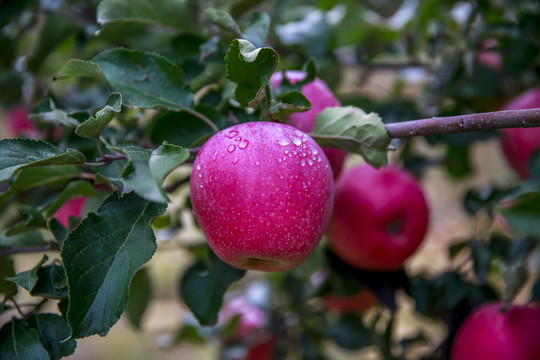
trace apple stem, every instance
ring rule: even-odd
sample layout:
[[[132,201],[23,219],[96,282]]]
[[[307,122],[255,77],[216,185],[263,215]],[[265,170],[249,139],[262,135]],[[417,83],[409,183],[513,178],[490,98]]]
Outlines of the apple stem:
[[[535,109],[517,110],[510,110],[445,117],[437,117],[394,123],[385,124],[388,133],[391,138],[405,138],[415,136],[437,134],[451,134],[476,131],[523,127],[540,127],[540,108]]]

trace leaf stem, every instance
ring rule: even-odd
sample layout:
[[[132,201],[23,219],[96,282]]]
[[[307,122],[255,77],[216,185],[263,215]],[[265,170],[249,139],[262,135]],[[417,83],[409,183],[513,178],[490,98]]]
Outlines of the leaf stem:
[[[540,127],[540,108],[535,109],[517,110],[511,110],[444,117],[437,117],[408,121],[397,123],[390,123],[385,125],[388,133],[391,138],[404,138],[421,135],[442,134],[450,134],[486,130],[491,130],[507,128],[530,127]]]
[[[214,122],[212,122],[209,118],[197,111],[187,108],[185,108],[184,111],[198,118],[204,122],[216,132],[219,132],[220,130]]]

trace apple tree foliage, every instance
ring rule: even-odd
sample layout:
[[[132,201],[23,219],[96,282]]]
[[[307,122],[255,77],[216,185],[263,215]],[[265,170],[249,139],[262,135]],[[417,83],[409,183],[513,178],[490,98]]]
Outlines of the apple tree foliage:
[[[506,99],[540,83],[540,5],[534,0],[512,1],[302,1],[86,0],[37,1],[15,0],[0,4],[0,100],[4,113],[19,103],[30,111],[30,120],[40,136],[0,139],[0,358],[5,359],[59,359],[75,352],[77,339],[107,333],[123,314],[137,327],[152,297],[152,280],[145,266],[160,245],[158,240],[181,230],[180,213],[190,208],[189,199],[178,195],[188,187],[191,164],[199,148],[211,135],[234,124],[252,121],[286,121],[288,114],[309,109],[311,104],[300,92],[302,85],[317,76],[334,88],[352,75],[359,83],[380,69],[421,74],[424,80],[418,97],[405,96],[406,83],[397,81],[383,98],[352,92],[339,94],[343,107],[327,110],[318,119],[312,135],[319,143],[362,155],[366,161],[377,167],[387,164],[387,150],[398,149],[400,163],[420,178],[431,167],[443,168],[456,181],[465,182],[475,170],[469,156],[473,145],[499,135],[494,131],[426,136],[428,145],[444,150],[433,158],[415,152],[416,137],[390,141],[383,123],[497,110]],[[532,178],[509,187],[470,188],[462,202],[465,210],[482,225],[448,249],[448,257],[462,261],[439,275],[408,274],[405,269],[384,274],[353,269],[333,254],[323,242],[309,260],[294,270],[265,276],[274,301],[266,305],[270,318],[266,330],[276,337],[275,358],[328,359],[327,343],[352,351],[374,346],[385,359],[404,358],[415,345],[430,345],[422,358],[445,359],[456,327],[474,306],[495,298],[510,302],[529,283],[532,300],[540,300],[540,282],[536,280],[533,257],[540,238],[540,152],[530,162]],[[189,250],[193,264],[179,275],[178,297],[196,317],[197,323],[179,325],[170,347],[185,341],[209,341],[204,327],[214,325],[226,294],[246,273],[221,262],[202,241],[194,245],[176,244]],[[394,334],[397,290],[414,300],[416,313],[446,323],[449,334],[444,342],[432,345],[424,332],[398,341]],[[328,314],[313,304],[326,293],[351,294],[367,287],[381,301],[374,316]],[[275,71],[303,68],[309,74],[304,82],[272,90],[268,81]],[[71,217],[66,228],[53,216],[64,203],[78,197],[89,198],[82,218]],[[21,270],[18,260],[29,252],[44,254],[33,267]],[[502,215],[512,231],[491,231],[490,224]],[[477,60],[483,51],[501,59],[494,65]],[[18,304],[19,294],[27,292],[31,302]],[[326,276],[322,282],[311,281],[322,270]],[[224,344],[224,354],[230,346],[246,346],[237,342]],[[53,302],[58,311],[41,311]]]

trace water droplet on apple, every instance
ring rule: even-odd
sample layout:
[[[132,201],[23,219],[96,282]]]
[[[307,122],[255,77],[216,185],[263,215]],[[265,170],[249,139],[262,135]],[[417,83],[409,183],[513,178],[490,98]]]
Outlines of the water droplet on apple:
[[[236,156],[233,160],[232,159],[233,164],[237,164],[239,160]]]
[[[292,141],[294,145],[299,146],[300,146],[302,142],[300,138],[295,137],[291,139],[293,140]]]
[[[322,160],[320,156],[317,156],[317,162],[321,162],[321,160]]]
[[[310,159],[307,160],[307,161],[309,165],[313,165],[313,161]]]
[[[301,166],[305,166],[306,164],[305,160],[301,160]]]
[[[225,134],[224,136],[230,139],[232,139],[236,137],[239,133],[239,132],[235,130],[231,130],[226,133]]]
[[[234,144],[232,144],[228,146],[227,149],[228,152],[231,153],[235,151],[236,147]]]
[[[215,161],[217,159],[218,155],[218,151],[216,149],[213,154],[212,159],[213,160]]]
[[[238,145],[238,146],[240,149],[244,149],[249,145],[249,141],[245,140],[242,140]]]
[[[318,150],[312,145],[309,146],[309,150],[310,150],[312,154],[316,155],[318,152]]]
[[[198,164],[197,165],[196,169],[199,170],[201,170],[201,164],[200,163]]]
[[[283,139],[279,141],[278,144],[282,146],[286,146],[290,144],[291,143],[287,140],[289,139]]]
[[[259,166],[260,164],[261,163],[257,160],[255,163],[256,166]]]
[[[308,187],[307,186],[305,182],[303,182],[302,185],[304,189]]]

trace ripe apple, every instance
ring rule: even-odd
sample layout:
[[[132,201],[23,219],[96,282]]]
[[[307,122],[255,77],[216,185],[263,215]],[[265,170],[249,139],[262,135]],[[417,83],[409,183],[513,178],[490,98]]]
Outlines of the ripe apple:
[[[239,318],[236,330],[235,337],[239,339],[245,339],[263,329],[267,324],[268,318],[265,312],[256,306],[244,297],[240,296],[226,303],[221,310],[219,314],[219,322],[222,324],[228,324],[234,317],[239,316]]]
[[[309,111],[291,114],[288,119],[289,124],[307,133],[311,132],[314,128],[315,118],[321,111],[328,107],[341,106],[339,101],[325,83],[320,78],[315,78],[314,80],[306,84],[302,88],[302,93],[310,102],[312,106]],[[335,148],[325,147],[323,149],[330,163],[335,179],[339,176],[342,170],[344,162],[347,152]],[[307,73],[302,71],[291,70],[284,73],[290,83],[294,84],[301,81],[306,78]],[[270,81],[273,88],[279,87],[283,80],[283,72],[277,72],[272,75]]]
[[[222,260],[237,268],[267,271],[286,271],[299,265],[309,257],[316,247],[326,229],[332,210],[334,191],[334,184],[329,163],[321,148],[305,133],[288,125],[269,122],[253,122],[236,125],[216,134],[203,145],[194,162],[190,184],[193,212],[211,248]]]
[[[41,137],[39,131],[35,128],[34,124],[30,121],[28,112],[26,108],[22,105],[18,105],[11,108],[6,115],[7,134],[11,137],[20,137],[24,136],[36,139]]]
[[[490,302],[482,305],[473,310],[461,325],[457,332],[452,347],[451,360],[506,360],[510,359],[529,360],[540,360],[540,306],[534,305],[512,305],[504,312],[500,302]]]
[[[271,336],[267,336],[258,341],[249,347],[247,355],[245,360],[275,360],[274,352],[276,347],[277,339]]]
[[[399,269],[407,258],[412,255],[421,243],[427,230],[428,222],[428,208],[421,187],[408,172],[395,166],[388,166],[378,170],[366,164],[357,166],[342,174],[336,185],[334,209],[328,229],[329,241],[331,247],[340,258],[351,265],[361,269],[376,271],[389,271]]]
[[[55,219],[61,224],[65,227],[68,227],[68,221],[70,216],[80,217],[84,206],[88,198],[82,197],[76,197],[78,198],[73,198],[67,201],[59,208],[55,214]]]
[[[323,306],[328,311],[340,314],[352,313],[361,314],[376,305],[378,301],[371,291],[364,289],[353,295],[344,295],[328,294],[323,297]]]
[[[502,134],[500,142],[503,152],[506,158],[511,166],[522,180],[526,179],[530,176],[529,171],[529,163],[532,155],[540,146],[540,126],[533,128],[511,128],[501,130]],[[514,110],[523,109],[540,108],[540,87],[536,87],[525,92],[510,101],[504,106],[502,110]]]

